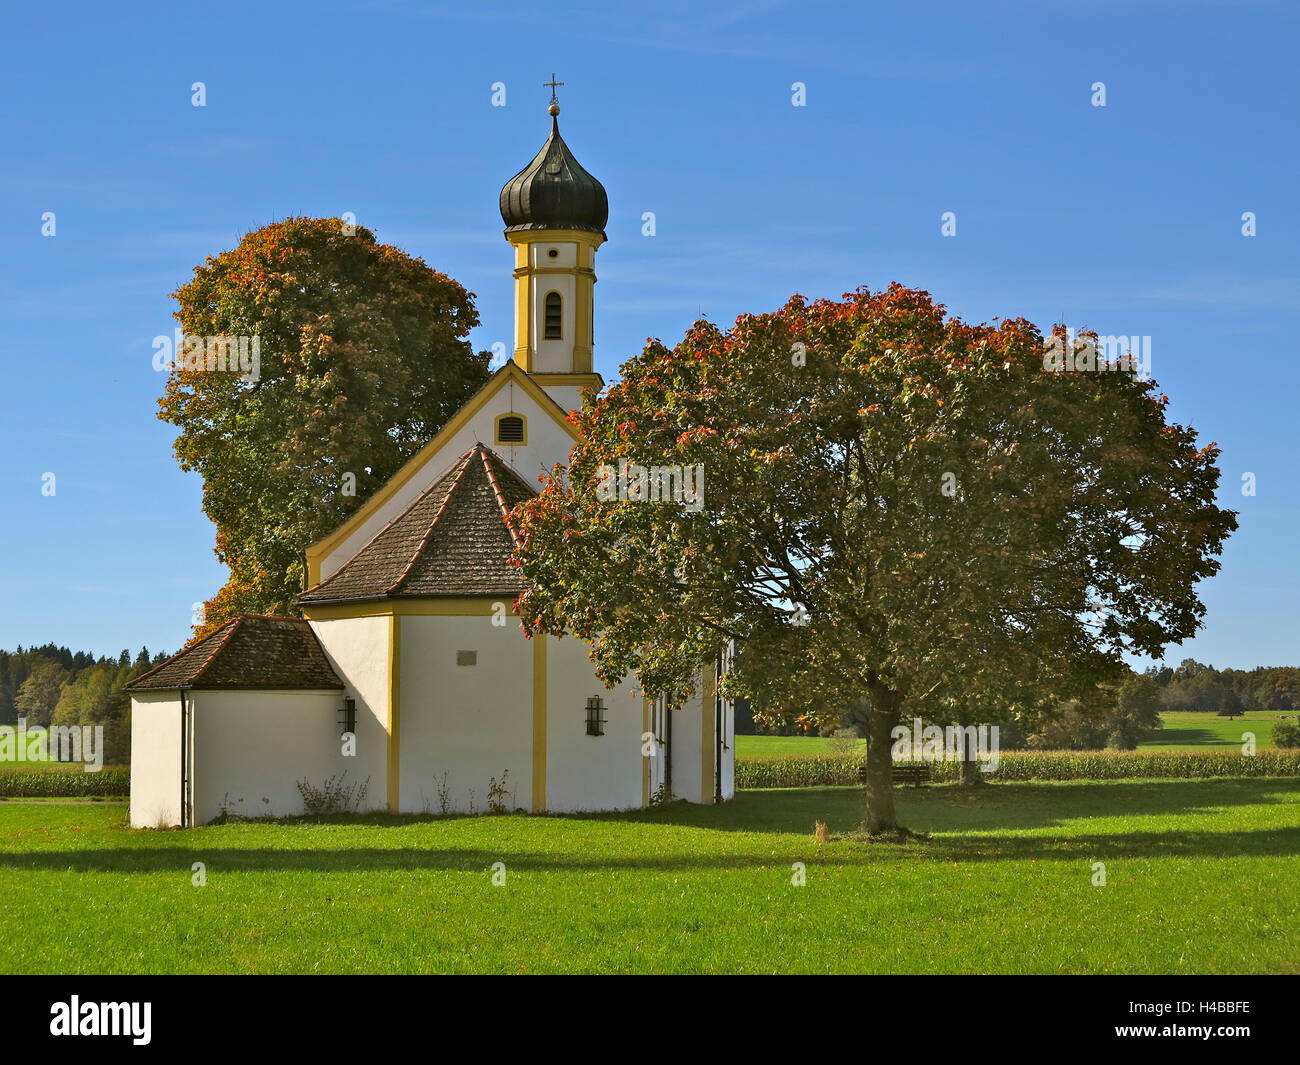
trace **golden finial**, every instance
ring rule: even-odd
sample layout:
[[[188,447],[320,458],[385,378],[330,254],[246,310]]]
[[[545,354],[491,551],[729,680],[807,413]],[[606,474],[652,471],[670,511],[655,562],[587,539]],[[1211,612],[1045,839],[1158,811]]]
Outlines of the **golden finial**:
[[[555,91],[556,88],[565,84],[555,80],[555,74],[553,71],[551,81],[547,83],[543,83],[543,87],[551,87],[551,98],[547,111],[553,117],[558,116],[560,109]]]

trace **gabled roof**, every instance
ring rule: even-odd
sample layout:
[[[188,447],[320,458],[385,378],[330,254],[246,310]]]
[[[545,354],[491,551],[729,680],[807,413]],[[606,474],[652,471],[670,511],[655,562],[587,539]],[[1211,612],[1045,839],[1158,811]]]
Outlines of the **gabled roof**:
[[[309,580],[319,581],[322,561],[354,535],[406,484],[421,473],[437,454],[495,395],[508,386],[517,386],[528,396],[574,440],[578,440],[578,432],[568,420],[567,413],[541,386],[533,376],[520,368],[516,362],[509,359],[447,423],[441,430],[394,474],[392,478],[326,537],[308,547],[306,553]],[[599,381],[599,375],[581,375],[594,377]]]
[[[146,673],[125,684],[126,691],[190,689],[203,690],[340,690],[345,687],[331,666],[306,619],[246,615],[240,615]]]
[[[463,454],[456,464],[331,576],[300,595],[297,600],[302,605],[374,598],[496,595],[514,597],[526,587],[509,559],[516,543],[505,517],[516,504],[537,494],[494,452],[480,443]]]

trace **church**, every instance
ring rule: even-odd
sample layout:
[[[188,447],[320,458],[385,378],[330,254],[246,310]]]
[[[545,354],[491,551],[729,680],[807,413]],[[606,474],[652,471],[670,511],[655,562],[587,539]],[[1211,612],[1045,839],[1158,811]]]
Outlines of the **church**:
[[[427,814],[525,810],[533,813],[628,810],[672,799],[711,804],[731,798],[734,787],[734,707],[717,692],[725,660],[703,666],[696,694],[680,707],[641,696],[632,677],[611,691],[597,678],[585,644],[573,637],[525,636],[511,607],[524,585],[508,559],[515,545],[504,515],[537,490],[539,474],[567,461],[576,435],[565,414],[581,405],[581,389],[605,387],[593,366],[595,260],[608,218],[607,191],[577,161],[560,135],[555,94],[551,93],[551,134],[534,159],[502,188],[499,208],[514,258],[514,355],[395,475],[336,530],[306,551],[308,588],[296,600],[304,617],[239,616],[128,685],[132,701],[130,823],[135,827],[200,826],[221,815],[280,817],[304,813],[303,784],[318,790],[331,780],[347,789],[358,809]]]

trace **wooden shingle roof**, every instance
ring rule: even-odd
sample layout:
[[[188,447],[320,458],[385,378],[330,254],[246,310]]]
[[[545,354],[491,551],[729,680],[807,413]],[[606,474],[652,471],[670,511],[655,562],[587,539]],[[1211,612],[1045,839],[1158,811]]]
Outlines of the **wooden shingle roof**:
[[[146,673],[126,684],[124,689],[134,691],[192,688],[202,690],[342,690],[344,685],[331,666],[306,619],[240,615]]]
[[[516,544],[505,518],[515,505],[537,493],[494,452],[480,443],[460,457],[457,463],[338,570],[296,599],[302,605],[382,598],[489,596],[517,596],[525,587],[509,558]]]

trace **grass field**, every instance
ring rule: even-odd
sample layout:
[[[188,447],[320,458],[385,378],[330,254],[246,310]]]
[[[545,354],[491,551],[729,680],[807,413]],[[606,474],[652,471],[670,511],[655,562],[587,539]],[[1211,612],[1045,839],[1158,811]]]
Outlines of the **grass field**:
[[[1262,779],[991,785],[972,794],[947,786],[900,793],[902,819],[932,838],[905,844],[872,844],[841,837],[819,847],[810,834],[817,818],[838,835],[854,829],[862,814],[857,788],[748,792],[722,807],[686,807],[584,818],[510,816],[434,820],[379,817],[363,822],[238,823],[187,831],[131,831],[122,806],[0,803],[0,972],[731,972],[1300,972],[1300,780]],[[191,884],[193,862],[206,863],[206,887]],[[794,862],[806,863],[806,886],[791,885]],[[494,862],[505,863],[506,886],[492,886]],[[1092,886],[1096,861],[1105,862],[1106,887]]]
[[[1192,749],[1205,747],[1240,748],[1243,734],[1248,731],[1255,734],[1257,749],[1272,748],[1272,726],[1281,714],[1277,712],[1263,711],[1249,713],[1231,720],[1209,713],[1185,712],[1166,712],[1162,714],[1163,728],[1155,731],[1139,744],[1139,748],[1168,749]],[[829,753],[834,746],[843,747],[843,742],[815,736],[797,737],[736,735],[736,757],[752,757],[787,754],[810,754]],[[865,740],[861,740],[856,747],[865,751]]]
[[[1165,748],[1186,749],[1208,747],[1241,748],[1244,732],[1254,732],[1257,749],[1272,748],[1272,726],[1281,715],[1277,712],[1248,712],[1231,720],[1212,713],[1178,712],[1166,712],[1162,714],[1163,728],[1156,731],[1138,745],[1142,748]]]

